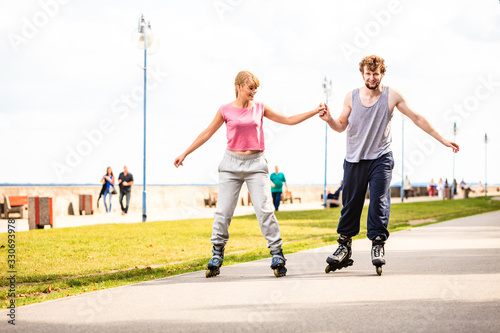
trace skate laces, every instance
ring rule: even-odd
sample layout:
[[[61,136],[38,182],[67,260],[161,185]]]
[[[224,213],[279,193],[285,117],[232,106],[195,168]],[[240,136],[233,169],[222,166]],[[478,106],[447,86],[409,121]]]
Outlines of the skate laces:
[[[383,252],[383,246],[378,244],[376,245],[374,245],[372,249],[373,257],[380,257],[381,255],[382,250]]]
[[[336,251],[335,251],[333,255],[336,256],[340,255],[341,254],[348,249],[347,248],[345,245],[341,244],[340,244]]]
[[[275,260],[277,263],[279,260],[283,260],[285,261],[287,260],[284,256],[282,251],[278,252],[280,253],[275,253],[273,254],[272,252],[272,261],[274,264]]]

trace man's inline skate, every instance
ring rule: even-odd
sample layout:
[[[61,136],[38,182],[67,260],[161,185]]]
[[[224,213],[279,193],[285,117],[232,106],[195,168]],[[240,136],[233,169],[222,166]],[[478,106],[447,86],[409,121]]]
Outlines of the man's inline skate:
[[[386,262],[384,257],[385,253],[384,247],[385,241],[381,236],[377,236],[372,242],[372,247],[371,254],[372,264],[376,267],[376,271],[379,276],[382,274],[382,267]]]
[[[353,260],[349,258],[351,258],[352,252],[351,248],[352,242],[351,238],[340,235],[337,241],[339,245],[335,252],[331,255],[327,257],[326,261],[328,264],[325,269],[325,272],[328,273],[331,271],[339,270],[345,267],[352,266],[353,264]]]
[[[286,260],[283,254],[282,248],[278,251],[271,251],[272,258],[272,262],[270,267],[272,268],[276,277],[281,277],[286,275],[287,270],[285,266]]]
[[[212,258],[210,260],[207,265],[206,278],[208,278],[216,276],[220,274],[220,267],[222,266],[224,255],[224,246],[216,246],[214,245],[212,250],[213,254]]]

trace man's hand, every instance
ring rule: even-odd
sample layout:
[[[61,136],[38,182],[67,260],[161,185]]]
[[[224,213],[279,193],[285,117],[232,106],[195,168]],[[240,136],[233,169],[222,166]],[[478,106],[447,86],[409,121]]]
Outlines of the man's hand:
[[[330,112],[328,105],[327,106],[324,102],[323,104],[323,108],[319,113],[319,118],[323,120],[328,123],[332,118]]]
[[[183,163],[182,163],[186,156],[183,154],[179,156],[175,159],[174,164],[177,169],[179,166],[183,166]]]
[[[447,147],[453,148],[452,149],[455,154],[456,153],[459,151],[459,145],[455,143],[448,140],[446,140],[442,143]]]

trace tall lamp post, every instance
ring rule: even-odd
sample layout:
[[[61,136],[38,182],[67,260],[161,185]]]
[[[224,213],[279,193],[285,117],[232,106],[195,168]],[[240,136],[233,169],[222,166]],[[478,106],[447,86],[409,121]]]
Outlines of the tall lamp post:
[[[146,23],[142,14],[139,21],[138,32],[139,34],[137,42],[137,47],[144,50],[144,64],[143,68],[144,76],[144,83],[143,114],[144,112],[143,121],[143,185],[142,208],[142,222],[146,222],[147,218],[146,209],[146,102],[147,80],[147,59],[148,49],[152,46],[155,41],[151,31],[151,27],[150,22]]]
[[[325,121],[325,159],[324,180],[324,191],[323,195],[324,203],[324,207],[327,208],[327,141],[328,125]],[[332,80],[328,81],[326,77],[325,76],[323,83],[323,88],[325,96],[325,101],[328,106],[328,97],[331,95],[332,91]]]
[[[488,139],[487,134],[486,132],[484,137],[485,147],[485,185],[484,183],[485,189],[485,196],[487,196],[487,147]]]
[[[456,193],[456,189],[455,174],[455,154],[453,154],[453,177],[452,181],[453,185],[452,186],[452,194],[451,196],[453,199]],[[453,128],[454,142],[456,142],[456,138],[457,130],[456,122],[454,122]]]
[[[402,174],[401,191],[400,190],[401,197],[401,202],[404,202],[404,115],[401,114],[402,118]]]

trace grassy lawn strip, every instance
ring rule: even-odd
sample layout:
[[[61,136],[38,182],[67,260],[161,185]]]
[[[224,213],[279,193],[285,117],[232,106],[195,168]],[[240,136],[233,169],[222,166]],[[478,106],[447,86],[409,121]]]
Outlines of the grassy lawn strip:
[[[147,223],[96,225],[83,227],[40,230],[16,233],[17,306],[104,289],[205,269],[206,264],[211,256],[210,239],[213,219],[198,219]],[[471,199],[392,204],[389,228],[391,232],[500,209],[500,202],[487,197]],[[277,212],[283,238],[285,254],[332,244],[337,237],[336,229],[340,213],[339,207],[327,210]],[[266,242],[261,233],[255,215],[234,217],[230,229],[230,241],[226,247],[225,266],[270,257]],[[2,252],[1,263],[0,302],[4,309],[8,303],[7,256],[7,233],[0,240]],[[366,236],[366,225],[367,207],[365,207],[361,219],[362,223],[359,238]]]

